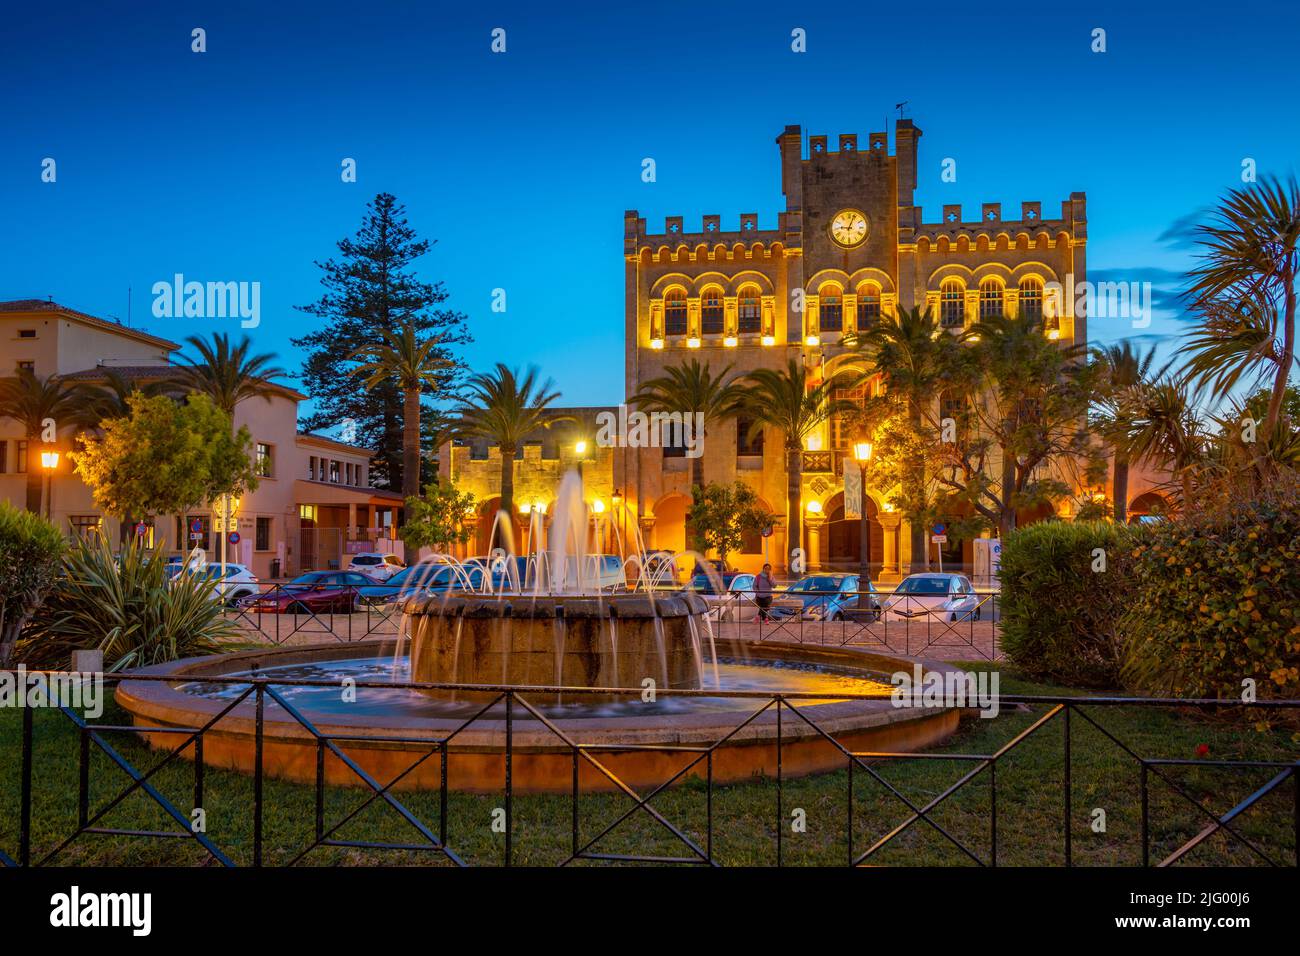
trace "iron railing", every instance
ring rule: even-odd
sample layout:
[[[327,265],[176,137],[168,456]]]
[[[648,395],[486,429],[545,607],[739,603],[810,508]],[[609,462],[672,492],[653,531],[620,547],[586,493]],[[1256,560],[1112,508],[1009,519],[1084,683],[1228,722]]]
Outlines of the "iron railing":
[[[187,727],[91,723],[67,706],[40,710],[73,722],[79,739],[77,825],[39,850],[33,845],[33,787],[44,775],[36,765],[36,708],[23,708],[17,753],[0,751],[0,768],[19,768],[18,846],[0,848],[0,865],[19,866],[54,864],[75,841],[97,836],[194,841],[212,863],[233,867],[234,857],[216,836],[190,828],[190,818],[153,783],[161,770],[190,750],[194,806],[205,805],[205,737],[241,704],[252,700],[254,757],[251,794],[252,866],[264,865],[265,768],[263,760],[267,703],[281,708],[316,743],[315,808],[312,835],[286,862],[297,865],[319,847],[429,852],[462,867],[468,861],[456,848],[448,817],[448,764],[458,756],[458,736],[490,712],[504,710],[504,729],[498,745],[503,756],[504,836],[500,865],[513,864],[516,733],[521,724],[544,729],[572,756],[570,839],[560,864],[591,861],[720,865],[714,849],[714,755],[763,714],[774,712],[773,844],[770,863],[785,864],[783,832],[787,826],[782,751],[791,738],[783,722],[798,721],[842,756],[847,771],[844,863],[853,866],[876,862],[877,853],[918,824],[939,835],[963,862],[996,867],[1000,860],[998,767],[1030,739],[1039,739],[1052,724],[1061,726],[1060,799],[1064,864],[1075,864],[1072,723],[1090,726],[1129,758],[1139,776],[1141,865],[1152,865],[1151,792],[1158,782],[1191,807],[1204,826],[1155,863],[1165,867],[1185,861],[1210,838],[1221,833],[1250,851],[1252,861],[1284,866],[1276,847],[1261,848],[1236,826],[1246,811],[1261,805],[1276,811],[1277,801],[1262,802],[1291,782],[1293,796],[1276,825],[1291,832],[1293,865],[1300,866],[1300,753],[1287,760],[1194,760],[1145,755],[1104,727],[1097,713],[1111,708],[1252,710],[1275,714],[1300,708],[1300,700],[1241,701],[1002,695],[999,704],[1046,710],[1002,746],[983,753],[854,751],[795,704],[804,699],[824,700],[826,694],[660,690],[661,695],[726,697],[750,700],[756,709],[739,713],[736,725],[710,744],[644,744],[632,739],[585,742],[544,714],[530,701],[561,693],[570,699],[588,694],[641,694],[641,689],[530,687],[358,681],[356,687],[486,692],[492,699],[440,739],[326,731],[284,696],[286,687],[339,687],[333,681],[204,676],[204,682],[240,685],[245,688],[202,725]],[[1243,773],[1270,770],[1272,777],[1224,812],[1213,811],[1181,785],[1170,770],[1190,764]],[[908,761],[952,761],[968,768],[942,792],[926,800],[914,800],[884,777],[880,768]],[[600,759],[609,752],[657,751],[681,754],[689,762],[643,794],[628,784]],[[935,818],[937,808],[982,777],[989,793],[986,836],[979,845],[957,835]],[[677,855],[602,852],[597,845],[628,819],[643,812],[685,850]],[[668,818],[650,802],[693,771],[704,787],[706,808],[702,839]],[[855,778],[876,785],[900,807],[900,817],[875,828],[884,832],[865,847],[855,844]],[[585,763],[630,804],[614,821],[584,834],[579,768]],[[393,793],[394,788],[426,760],[439,759],[438,820],[427,823]],[[409,826],[413,838],[402,842],[341,839],[338,831],[379,800]],[[383,783],[367,772],[346,752],[346,745],[368,740],[410,749],[412,765]],[[360,805],[334,820],[326,819],[326,754],[340,761],[370,794]],[[107,827],[100,821],[135,793],[144,793],[176,825],[174,829],[152,830]],[[171,734],[180,740],[148,769],[140,770],[109,742],[110,735]],[[120,792],[92,807],[90,779],[92,748],[103,754],[130,781]],[[108,675],[108,680],[176,682],[169,676]],[[836,699],[879,700],[883,694],[837,694]],[[1046,855],[1046,834],[1035,835],[1034,851]],[[33,681],[39,672],[7,673]]]

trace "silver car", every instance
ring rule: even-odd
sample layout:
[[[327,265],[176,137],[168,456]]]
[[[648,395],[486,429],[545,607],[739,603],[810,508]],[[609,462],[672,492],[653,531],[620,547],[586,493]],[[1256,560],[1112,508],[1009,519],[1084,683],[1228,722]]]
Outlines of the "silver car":
[[[882,616],[885,621],[916,621],[930,619],[952,622],[981,619],[980,599],[966,575],[950,573],[924,572],[910,575],[898,584],[882,603]]]

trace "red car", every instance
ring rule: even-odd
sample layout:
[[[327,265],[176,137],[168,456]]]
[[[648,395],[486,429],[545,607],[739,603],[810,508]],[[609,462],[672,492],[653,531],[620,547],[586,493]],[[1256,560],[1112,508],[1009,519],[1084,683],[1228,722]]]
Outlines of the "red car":
[[[316,571],[303,574],[286,584],[261,594],[240,600],[239,605],[246,610],[258,613],[302,614],[335,612],[350,613],[356,608],[360,588],[375,585],[374,580],[359,572],[337,571]]]

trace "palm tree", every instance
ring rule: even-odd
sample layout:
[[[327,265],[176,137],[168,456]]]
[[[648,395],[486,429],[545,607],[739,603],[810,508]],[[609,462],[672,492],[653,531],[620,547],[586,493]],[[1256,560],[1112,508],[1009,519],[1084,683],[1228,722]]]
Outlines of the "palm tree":
[[[209,395],[216,406],[232,417],[237,405],[248,398],[261,397],[268,401],[279,387],[272,380],[288,376],[287,372],[271,364],[276,358],[271,354],[249,355],[251,342],[246,336],[234,347],[225,333],[213,335],[210,342],[194,335],[184,340],[198,355],[198,361],[186,360],[186,364],[177,367],[170,384],[183,391],[196,391]]]
[[[1179,484],[1183,509],[1189,507],[1192,497],[1192,486],[1195,470],[1206,461],[1207,447],[1206,435],[1190,398],[1189,387],[1185,380],[1166,377],[1148,385],[1141,390],[1130,439],[1130,453],[1133,460],[1146,458],[1164,463],[1169,466]]]
[[[787,478],[787,549],[802,548],[801,492],[802,478],[802,455],[805,439],[811,432],[834,415],[851,414],[857,409],[854,403],[846,399],[832,399],[832,392],[840,383],[836,376],[811,385],[807,371],[799,360],[789,359],[785,370],[757,369],[744,377],[745,387],[738,400],[737,411],[743,410],[754,421],[749,430],[752,439],[764,425],[776,428],[783,432]]]
[[[1188,292],[1192,305],[1206,317],[1201,328],[1189,341],[1188,374],[1210,387],[1218,398],[1246,379],[1272,377],[1272,390],[1263,430],[1265,439],[1277,429],[1282,413],[1287,381],[1296,357],[1296,282],[1300,274],[1300,186],[1293,175],[1284,183],[1271,176],[1257,184],[1230,191],[1215,211],[1211,222],[1198,226],[1195,233],[1204,249],[1201,265],[1191,272],[1193,283]]]
[[[1113,462],[1112,498],[1115,520],[1121,524],[1127,523],[1128,480],[1132,459],[1130,447],[1136,413],[1141,400],[1141,392],[1151,379],[1163,377],[1167,367],[1152,377],[1151,370],[1156,354],[1155,346],[1143,354],[1135,350],[1129,340],[1093,349],[1093,358],[1100,374],[1096,415],[1093,421],[1103,439],[1111,447]]]
[[[913,431],[918,434],[936,399],[951,382],[955,339],[940,326],[936,318],[927,308],[918,306],[912,309],[900,309],[893,320],[885,319],[866,329],[847,334],[842,342],[848,350],[833,367],[865,377],[880,375],[887,395],[904,404]],[[909,515],[913,571],[923,570],[928,560],[925,523],[916,515]],[[919,462],[920,473],[912,476],[913,492],[908,497],[920,501],[927,481],[923,462]]]
[[[418,339],[414,323],[405,323],[399,333],[380,329],[382,342],[365,346],[352,352],[351,358],[361,363],[348,374],[363,376],[363,387],[371,389],[392,377],[404,396],[403,419],[403,463],[402,490],[405,497],[417,497],[420,493],[421,431],[421,393],[435,389],[441,375],[452,364],[441,351],[442,340],[436,335]]]
[[[629,401],[651,412],[676,413],[694,416],[700,414],[705,437],[711,424],[733,415],[742,389],[727,378],[733,367],[730,363],[714,375],[709,364],[694,357],[680,364],[665,368],[663,375],[646,380]],[[703,455],[692,460],[692,488],[702,488],[704,484]]]
[[[467,393],[457,410],[460,417],[460,433],[467,437],[485,438],[498,444],[501,456],[501,484],[500,507],[512,521],[514,513],[514,460],[522,443],[529,434],[560,421],[572,421],[571,417],[550,415],[547,408],[561,397],[551,380],[538,383],[536,367],[529,367],[521,377],[518,371],[497,362],[494,371],[472,375],[466,386]]]
[[[15,377],[0,380],[0,417],[12,418],[22,426],[27,440],[26,483],[26,510],[40,514],[42,501],[42,473],[38,456],[40,440],[52,421],[55,430],[70,427],[85,427],[96,422],[95,405],[98,398],[96,390],[83,383],[65,383],[55,375],[40,380],[30,369],[19,369]]]

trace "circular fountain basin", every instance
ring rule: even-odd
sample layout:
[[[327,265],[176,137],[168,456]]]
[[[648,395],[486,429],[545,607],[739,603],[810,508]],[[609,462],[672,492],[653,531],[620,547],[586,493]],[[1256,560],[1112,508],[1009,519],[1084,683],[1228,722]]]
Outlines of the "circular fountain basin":
[[[778,717],[775,705],[753,717],[769,699],[728,697],[711,688],[712,663],[706,661],[704,689],[656,696],[654,702],[611,695],[519,691],[518,696],[545,717],[549,727],[516,701],[508,727],[504,705],[497,704],[472,722],[465,721],[488,705],[482,699],[393,688],[357,687],[355,702],[344,702],[342,687],[279,689],[320,734],[337,735],[338,748],[382,786],[402,775],[395,788],[439,788],[443,778],[436,742],[447,740],[446,780],[451,790],[502,793],[506,774],[505,740],[511,738],[510,776],[514,792],[568,792],[573,788],[574,744],[596,746],[586,753],[625,785],[638,788],[659,786],[702,754],[637,747],[713,747],[711,774],[721,784],[777,774]],[[790,701],[780,715],[779,756],[782,775],[795,776],[844,768],[848,758],[824,734],[851,752],[901,752],[922,749],[943,740],[957,728],[960,712],[953,708],[896,708],[889,699],[861,700],[845,696],[887,689],[884,676],[919,664],[924,672],[949,670],[948,665],[856,649],[718,640],[718,675],[726,689],[817,695]],[[115,696],[137,727],[201,727],[221,712],[238,693],[205,679],[256,673],[270,680],[304,673],[328,680],[401,681],[411,674],[389,639],[354,643],[270,648],[179,661],[133,672],[170,678],[166,681],[122,681]],[[307,783],[316,781],[318,743],[314,734],[268,697],[264,711],[263,771],[271,776]],[[251,772],[255,765],[255,706],[250,696],[204,734],[204,765]],[[618,789],[612,779],[589,760],[578,759],[579,786],[583,792]],[[331,785],[363,785],[355,771],[327,750],[323,775]],[[179,743],[175,733],[140,733],[154,748],[171,749]],[[706,777],[709,763],[701,759],[681,777]],[[403,740],[347,739],[349,735]],[[486,687],[471,694],[493,696]]]

